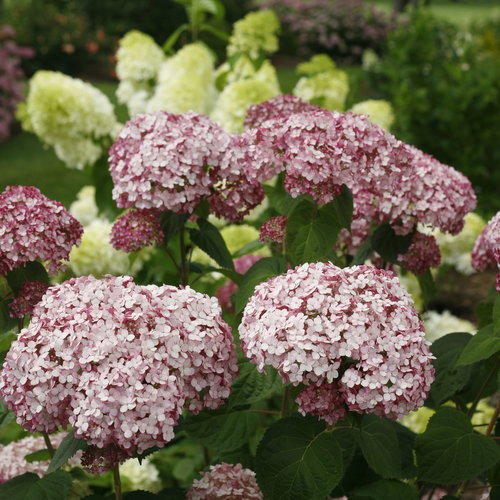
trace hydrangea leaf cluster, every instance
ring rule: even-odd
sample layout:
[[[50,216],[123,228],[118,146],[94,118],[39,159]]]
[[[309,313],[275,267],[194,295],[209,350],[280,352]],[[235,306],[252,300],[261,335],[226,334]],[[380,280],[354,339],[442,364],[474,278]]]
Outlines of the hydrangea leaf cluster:
[[[300,266],[257,286],[245,309],[239,330],[242,350],[261,372],[269,365],[277,369],[285,383],[307,386],[297,399],[301,412],[314,414],[331,424],[342,418],[346,411],[369,413],[396,419],[423,405],[434,379],[434,370],[428,342],[424,339],[424,328],[409,296],[392,273],[367,266],[359,266],[341,269],[330,263],[313,263]]]
[[[500,269],[500,212],[498,212],[486,225],[477,239],[472,252],[472,267],[478,271],[484,271],[489,268]],[[500,293],[500,272],[497,273],[496,288]]]
[[[370,99],[372,100],[367,100],[356,103],[350,110],[352,112],[358,114],[363,114],[367,115],[370,121],[387,131],[390,131],[395,119],[395,118],[392,106],[389,101]]]
[[[248,13],[244,18],[234,23],[232,32],[227,49],[227,53],[229,57],[240,53],[247,54],[251,59],[256,59],[264,55],[269,55],[277,51],[279,46],[278,35],[280,28],[280,23],[275,13],[271,10],[260,10],[262,11]]]
[[[161,446],[173,438],[174,429],[184,407],[196,413],[204,408],[216,409],[230,393],[231,385],[237,371],[235,348],[229,326],[223,321],[217,300],[196,292],[188,287],[181,289],[170,286],[137,286],[130,277],[107,277],[101,281],[91,276],[72,279],[49,289],[35,309],[30,326],[24,329],[11,347],[0,375],[0,394],[6,405],[15,412],[18,422],[31,432],[42,431],[50,433],[70,425],[75,429],[75,437],[84,439],[91,445],[81,460],[88,466],[96,462],[97,470],[112,466],[135,452],[139,453],[154,446]]]
[[[29,186],[8,186],[0,196],[0,276],[29,262],[38,260],[45,263],[49,273],[55,274],[64,267],[62,261],[67,259],[72,247],[79,244],[83,229],[81,225],[64,207],[62,203],[50,200],[41,194],[37,188]]]
[[[104,152],[103,141],[115,135],[118,124],[111,103],[105,95],[93,86],[78,79],[67,76],[61,73],[49,71],[37,71],[30,81],[28,98],[20,116],[24,128],[35,133],[42,141],[54,147],[57,156],[70,168],[82,169],[86,165],[93,165]]]
[[[245,468],[240,464],[233,465],[226,463],[219,464],[210,466],[209,471],[203,472],[201,478],[193,482],[186,495],[187,500],[261,500],[265,500],[256,480],[255,473],[249,469]]]

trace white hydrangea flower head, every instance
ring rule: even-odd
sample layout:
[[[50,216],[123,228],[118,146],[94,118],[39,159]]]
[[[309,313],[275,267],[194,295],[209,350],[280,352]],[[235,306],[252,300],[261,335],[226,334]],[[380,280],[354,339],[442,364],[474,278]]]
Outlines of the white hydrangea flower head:
[[[71,205],[69,211],[83,226],[86,226],[98,218],[98,208],[95,201],[95,186],[87,185],[82,188],[77,194],[77,198]]]
[[[86,165],[93,164],[104,153],[104,148],[101,142],[113,135],[116,128],[117,122],[112,105],[107,97],[95,87],[78,79],[70,77],[58,72],[46,71],[39,71],[31,78],[29,93],[22,115],[23,127],[33,132],[44,142],[54,147],[57,156],[70,168],[82,169]]]
[[[179,114],[191,110],[199,113],[206,114],[210,111],[216,96],[214,80],[214,57],[211,51],[202,43],[193,43],[185,46],[172,57],[166,60],[160,68],[157,85],[153,95],[146,107],[146,112],[165,111]]]
[[[79,276],[92,275],[96,277],[101,277],[107,274],[111,274],[116,276],[126,274],[135,275],[142,267],[144,263],[151,255],[151,249],[146,249],[142,250],[131,266],[128,254],[126,252],[114,249],[110,242],[110,235],[113,223],[100,219],[95,219],[90,224],[85,227],[80,246],[73,248],[70,254],[69,267],[75,276]]]
[[[116,53],[117,62],[116,69],[117,76],[121,80],[144,81],[156,78],[161,65],[165,58],[163,51],[156,43],[152,37],[137,30],[132,30],[125,35],[119,42],[119,47]]]
[[[425,327],[425,333],[426,337],[431,343],[435,341],[439,338],[447,334],[455,332],[463,332],[475,334],[477,330],[476,326],[471,322],[467,320],[457,317],[446,310],[440,313],[436,311],[428,311],[423,315],[423,319]]]
[[[365,114],[371,122],[388,131],[390,131],[395,119],[392,106],[389,101],[381,100],[372,100],[366,100],[355,104],[350,110],[352,112],[358,114]]]
[[[137,458],[130,458],[120,465],[120,473],[123,491],[130,491],[141,490],[148,491],[152,493],[157,493],[162,489],[162,484],[158,470],[151,462],[148,458],[142,460],[141,464]]]
[[[271,10],[262,10],[255,12],[251,12],[233,25],[233,32],[229,40],[227,51],[228,57],[240,53],[245,53],[253,59],[257,59],[260,55],[271,54],[277,51],[279,46],[278,35],[280,28],[280,23],[275,13]]]
[[[131,80],[122,80],[119,84],[116,91],[116,95],[119,103],[126,104],[130,117],[145,112],[147,107],[147,104],[153,93],[153,88],[149,82],[138,82]]]

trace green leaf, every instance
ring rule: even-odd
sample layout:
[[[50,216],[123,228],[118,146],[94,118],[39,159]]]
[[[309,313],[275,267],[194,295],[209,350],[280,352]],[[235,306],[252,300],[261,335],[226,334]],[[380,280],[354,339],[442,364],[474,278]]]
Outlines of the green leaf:
[[[397,235],[392,227],[388,223],[378,227],[371,237],[372,248],[387,262],[397,263],[397,259],[400,254],[405,254],[411,244],[414,234],[412,233],[402,236]]]
[[[198,219],[197,224],[200,230],[190,229],[190,233],[191,241],[211,257],[222,267],[234,270],[233,260],[224,240],[217,228],[207,221],[203,219]]]
[[[416,438],[416,456],[419,469],[419,479],[431,483],[447,485],[457,484],[462,481],[475,478],[481,473],[493,467],[500,458],[500,449],[492,439],[475,433],[471,423],[465,414],[451,407],[442,407],[431,418],[425,432]]]
[[[39,261],[33,261],[35,262],[30,262],[9,272],[6,276],[7,281],[10,287],[16,295],[20,292],[22,285],[26,282],[32,282],[37,281],[49,285],[49,277],[45,268]]]
[[[258,240],[255,240],[248,243],[232,254],[233,258],[238,258],[243,256],[249,254],[253,253],[262,248],[266,245]]]
[[[74,431],[71,431],[62,441],[58,447],[52,460],[47,470],[47,475],[55,471],[66,464],[69,459],[74,456],[77,451],[81,450],[85,450],[87,447],[87,442],[82,439],[78,439],[74,437]]]
[[[381,500],[418,500],[418,495],[416,490],[411,486],[400,481],[386,480],[380,480],[364,486],[355,490],[353,494],[349,496],[349,500],[360,500],[364,499]]]
[[[361,418],[357,427],[356,439],[366,460],[371,468],[378,474],[384,478],[397,478],[402,476],[401,465],[401,454],[397,436],[395,430],[390,422],[374,415],[364,414]]]
[[[9,332],[15,328],[17,324],[17,319],[11,318],[9,312],[10,310],[6,301],[0,299],[0,352],[7,350],[10,346],[10,342],[12,335],[9,335]],[[7,345],[3,345],[6,338],[5,343]]]
[[[341,185],[341,194],[335,197],[332,204],[337,214],[337,218],[342,228],[346,228],[350,230],[352,222],[353,206],[353,200],[352,193],[346,185]]]
[[[160,224],[165,236],[164,239],[164,243],[168,243],[181,229],[189,217],[189,214],[177,214],[170,211],[166,211],[161,214],[160,220]]]
[[[225,276],[231,280],[238,284],[243,280],[243,276],[237,272],[232,270],[222,268],[218,268],[211,266],[206,266],[202,264],[196,262],[192,262],[190,266],[190,271],[202,274],[215,273],[219,273]]]
[[[431,353],[437,358],[432,362],[435,369],[435,380],[431,387],[431,391],[425,405],[435,408],[450,398],[465,387],[471,378],[472,371],[472,367],[468,366],[457,367],[456,363],[464,347],[472,336],[468,333],[457,332],[446,335],[440,338],[433,343],[431,347]]]
[[[235,294],[235,311],[238,313],[244,308],[248,300],[253,294],[256,286],[262,282],[286,272],[288,265],[285,259],[278,257],[269,257],[258,260],[246,273],[241,281],[239,290]]]
[[[112,220],[122,211],[117,206],[112,196],[112,192],[114,185],[109,169],[107,157],[102,157],[93,165],[91,173],[93,183],[95,187],[95,201],[100,213],[109,219]]]
[[[46,449],[42,449],[37,451],[36,451],[25,456],[25,460],[29,463],[31,463],[41,461],[48,461],[51,459],[49,451]]]
[[[411,478],[416,477],[417,473],[414,458],[414,451],[416,434],[396,421],[389,420],[389,422],[395,430],[402,458],[401,463],[402,473],[401,478]]]
[[[0,485],[0,498],[12,500],[59,500],[67,498],[73,479],[69,473],[64,471],[58,471],[40,478],[35,473],[26,473]]]
[[[462,352],[455,366],[462,366],[469,365],[481,360],[488,359],[499,351],[500,351],[500,330],[496,335],[494,332],[494,326],[491,324],[479,330],[476,334],[472,336]]]
[[[497,294],[497,295],[493,308],[493,324],[494,334],[496,335],[500,335],[500,294]]]
[[[286,232],[286,247],[291,261],[295,264],[301,264],[307,262],[312,262],[325,259],[334,246],[338,234],[342,227],[340,222],[333,202],[318,208],[315,203],[305,199],[296,206],[287,219]]]
[[[9,423],[14,420],[15,416],[13,412],[9,410],[5,404],[0,400],[0,427]]]
[[[271,367],[266,367],[266,373],[260,373],[253,364],[246,360],[239,365],[240,372],[238,376],[235,380],[232,387],[232,392],[228,404],[232,407],[248,404],[252,404],[258,401],[268,398],[280,390],[283,385],[280,377],[277,371]]]
[[[303,195],[293,199],[284,187],[284,173],[279,173],[275,186],[264,185],[264,190],[269,201],[270,207],[277,211],[281,215],[289,215],[299,202],[306,198]]]
[[[172,52],[173,47],[182,33],[189,30],[189,24],[182,24],[168,37],[164,44],[162,48],[165,53],[169,53]]]
[[[369,238],[363,242],[354,256],[351,265],[362,265],[368,258],[373,250],[371,238]]]
[[[432,274],[428,268],[425,273],[421,274],[415,275],[417,277],[422,295],[424,300],[424,303],[427,304],[434,298],[437,292],[435,283]]]
[[[190,414],[184,421],[182,427],[188,434],[201,442],[204,446],[215,449],[221,452],[234,450],[240,447],[250,439],[255,433],[259,424],[259,415],[245,410],[234,411],[227,413],[227,409],[224,408],[212,411],[204,411],[196,415]]]
[[[342,451],[333,433],[325,431],[325,426],[316,419],[299,417],[292,417],[280,420],[268,428],[258,447],[256,458],[256,467],[257,481],[267,500],[324,500],[330,492],[339,482],[343,474]]]

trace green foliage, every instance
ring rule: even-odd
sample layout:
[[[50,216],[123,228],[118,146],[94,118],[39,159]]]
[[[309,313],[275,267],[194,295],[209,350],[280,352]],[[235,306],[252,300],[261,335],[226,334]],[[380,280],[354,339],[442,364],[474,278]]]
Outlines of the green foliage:
[[[487,359],[496,354],[500,349],[500,331],[495,334],[493,325],[490,324],[480,330],[471,338],[461,354],[457,362],[457,366],[469,365],[482,360]]]
[[[418,498],[417,491],[410,485],[398,481],[380,480],[355,490],[353,495],[348,498],[354,500],[405,500],[417,500]]]
[[[9,272],[6,276],[7,281],[10,287],[16,295],[21,289],[22,285],[26,282],[38,281],[45,284],[49,284],[49,278],[47,272],[42,264],[37,261],[30,262]]]
[[[87,445],[86,441],[82,439],[78,439],[74,437],[74,432],[72,431],[64,438],[58,447],[54,455],[48,468],[47,473],[50,473],[55,471],[66,464],[69,459],[74,456],[77,451],[86,449]]]
[[[16,477],[0,485],[0,498],[4,498],[12,500],[61,500],[67,496],[73,480],[70,474],[64,471],[58,471],[39,478],[35,473],[27,473]]]

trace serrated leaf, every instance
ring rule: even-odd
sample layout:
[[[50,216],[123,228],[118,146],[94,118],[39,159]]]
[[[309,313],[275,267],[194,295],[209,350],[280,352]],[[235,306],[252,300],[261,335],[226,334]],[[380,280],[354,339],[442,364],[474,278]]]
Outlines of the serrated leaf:
[[[469,365],[482,360],[487,359],[492,356],[500,350],[500,331],[495,335],[493,325],[490,324],[480,330],[472,337],[464,348],[455,366],[462,366]]]
[[[7,281],[10,287],[16,295],[18,294],[25,282],[32,282],[37,281],[49,285],[49,276],[44,266],[38,261],[30,262],[9,272],[6,276]]]
[[[60,500],[66,498],[73,480],[71,475],[67,472],[63,471],[58,471],[40,478],[37,474],[31,473],[27,473],[16,477],[0,485],[0,498],[12,500]]]
[[[77,451],[81,450],[85,450],[87,447],[87,442],[82,439],[78,439],[74,437],[74,431],[71,431],[62,441],[58,447],[55,453],[47,470],[47,475],[55,471],[66,464],[69,459],[74,456]]]
[[[374,250],[387,262],[397,263],[397,259],[400,254],[405,254],[411,244],[413,237],[413,233],[402,236],[397,235],[392,227],[388,223],[378,227],[371,237],[371,243]]]
[[[266,367],[266,373],[260,373],[253,364],[246,360],[239,365],[240,373],[235,380],[232,387],[232,392],[228,403],[230,407],[252,404],[256,402],[267,398],[279,391],[283,386],[281,379],[277,371],[271,367]]]
[[[384,478],[397,478],[402,476],[401,465],[401,454],[396,433],[390,422],[374,415],[364,414],[361,418],[359,423],[356,427],[356,439],[366,460],[371,468],[378,474]]]
[[[431,353],[437,358],[432,362],[435,369],[435,380],[431,387],[431,391],[425,405],[435,408],[465,387],[470,379],[473,369],[469,366],[456,367],[456,362],[465,346],[471,337],[468,333],[457,332],[446,335],[440,338],[433,343],[431,347]]]
[[[353,494],[349,496],[349,500],[365,500],[369,499],[374,500],[418,500],[418,495],[416,490],[410,485],[399,481],[389,480],[380,480],[364,486],[355,490]]]
[[[49,451],[46,449],[42,449],[37,451],[36,451],[25,456],[25,460],[29,463],[31,463],[41,461],[48,461],[51,459]]]
[[[219,265],[225,268],[234,270],[233,260],[224,240],[217,228],[207,221],[203,219],[198,219],[197,224],[200,230],[190,229],[190,233],[191,241],[197,245],[202,250],[215,260]]]
[[[436,484],[451,485],[465,480],[472,479],[495,465],[500,458],[500,449],[492,439],[475,433],[471,423],[465,414],[451,407],[442,407],[431,418],[425,432],[416,438],[416,455],[420,480]]]
[[[353,207],[353,200],[352,193],[346,185],[341,185],[341,194],[335,197],[332,204],[337,214],[337,218],[339,223],[341,227],[349,229],[351,228],[352,221]]]
[[[205,446],[222,452],[234,450],[240,447],[248,441],[255,433],[259,424],[259,415],[245,410],[232,411],[228,413],[226,408],[212,411],[204,411],[196,415],[189,415],[185,420],[182,427],[190,436],[198,440]]]
[[[257,450],[256,461],[257,481],[267,500],[324,500],[332,489],[338,484],[343,475],[342,452],[333,432],[325,432],[325,426],[316,419],[293,417],[283,419],[270,426],[261,441]]]
[[[241,281],[239,290],[235,294],[235,311],[238,313],[244,308],[249,298],[253,295],[255,287],[262,282],[284,273],[288,267],[287,261],[279,257],[269,257],[258,260],[244,275]]]

